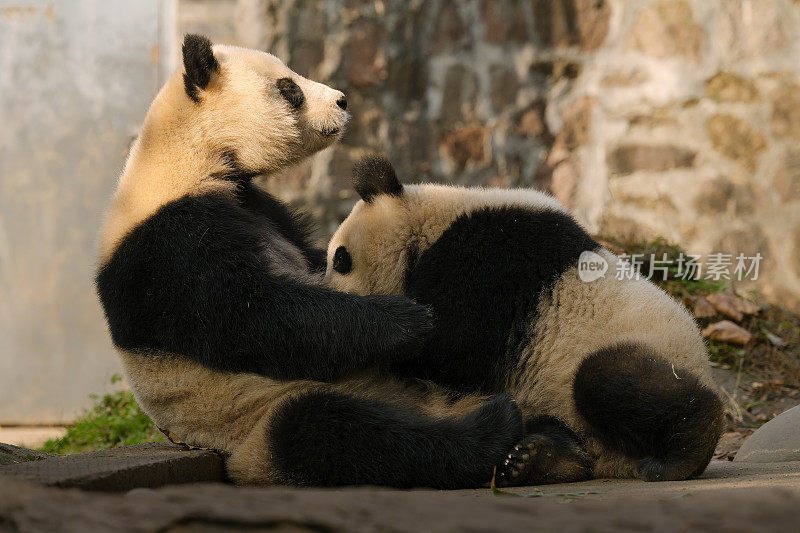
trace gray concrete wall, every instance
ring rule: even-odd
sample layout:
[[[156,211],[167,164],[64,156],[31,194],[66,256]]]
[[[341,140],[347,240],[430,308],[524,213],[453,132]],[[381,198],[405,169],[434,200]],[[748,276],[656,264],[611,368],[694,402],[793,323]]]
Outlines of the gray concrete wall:
[[[97,236],[104,209],[123,164],[129,146],[164,75],[164,63],[172,44],[171,0],[79,0],[60,2],[0,0],[0,423],[46,423],[70,420],[87,401],[87,394],[103,392],[118,366],[93,286]]]

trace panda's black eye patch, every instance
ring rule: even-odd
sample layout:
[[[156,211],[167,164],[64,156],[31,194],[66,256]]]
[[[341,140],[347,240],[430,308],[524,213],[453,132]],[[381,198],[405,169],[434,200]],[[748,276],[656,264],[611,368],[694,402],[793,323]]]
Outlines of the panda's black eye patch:
[[[352,260],[350,254],[344,246],[339,246],[334,253],[333,264],[333,269],[340,274],[348,274],[352,268]]]
[[[292,108],[297,109],[303,105],[305,98],[301,88],[290,78],[281,78],[276,81],[276,85],[283,97],[285,98]]]

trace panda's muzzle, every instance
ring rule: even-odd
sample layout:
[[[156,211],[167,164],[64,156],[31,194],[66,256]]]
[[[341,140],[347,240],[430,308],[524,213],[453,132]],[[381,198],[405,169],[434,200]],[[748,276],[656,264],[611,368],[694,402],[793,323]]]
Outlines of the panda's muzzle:
[[[338,134],[342,130],[338,127],[323,127],[320,132],[323,136],[333,136]]]

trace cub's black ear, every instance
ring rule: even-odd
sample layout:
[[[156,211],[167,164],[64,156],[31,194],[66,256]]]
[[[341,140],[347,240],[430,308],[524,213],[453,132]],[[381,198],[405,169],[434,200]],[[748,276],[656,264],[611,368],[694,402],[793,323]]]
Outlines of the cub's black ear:
[[[382,194],[401,196],[403,192],[403,186],[399,181],[392,165],[384,156],[371,155],[361,158],[353,167],[353,184],[356,191],[365,202],[370,203],[375,196]]]
[[[211,41],[202,35],[187,34],[184,39],[182,49],[184,68],[184,83],[187,95],[195,102],[199,101],[198,89],[205,89],[208,85],[212,75],[218,71],[219,64],[213,54]]]

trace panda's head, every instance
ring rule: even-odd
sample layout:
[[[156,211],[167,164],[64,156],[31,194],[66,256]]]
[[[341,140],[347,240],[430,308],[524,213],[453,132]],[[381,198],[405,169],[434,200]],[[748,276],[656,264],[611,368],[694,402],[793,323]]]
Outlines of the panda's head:
[[[407,275],[423,255],[459,217],[484,209],[499,209],[510,205],[536,211],[543,210],[557,211],[566,215],[566,210],[551,196],[539,191],[523,189],[469,188],[436,184],[401,184],[389,160],[376,156],[367,156],[355,164],[353,176],[354,186],[361,198],[333,236],[328,247],[325,284],[334,289],[361,294],[404,294]]]
[[[298,75],[270,53],[230,46],[213,45],[206,37],[187,34],[183,43],[183,65],[182,80],[184,105],[178,106],[188,114],[186,122],[197,144],[202,145],[225,163],[246,175],[267,174],[294,163],[330,145],[339,138],[348,119],[345,95],[341,92]]]
[[[375,156],[367,156],[356,163],[353,170],[353,184],[361,198],[336,232],[329,243],[325,284],[338,290],[363,294],[377,293],[384,294],[401,294],[403,290],[403,280],[408,265],[414,262],[419,250],[418,237],[413,228],[413,208],[408,201],[413,195],[406,190],[415,186],[405,187],[400,183],[392,166],[386,159]]]

